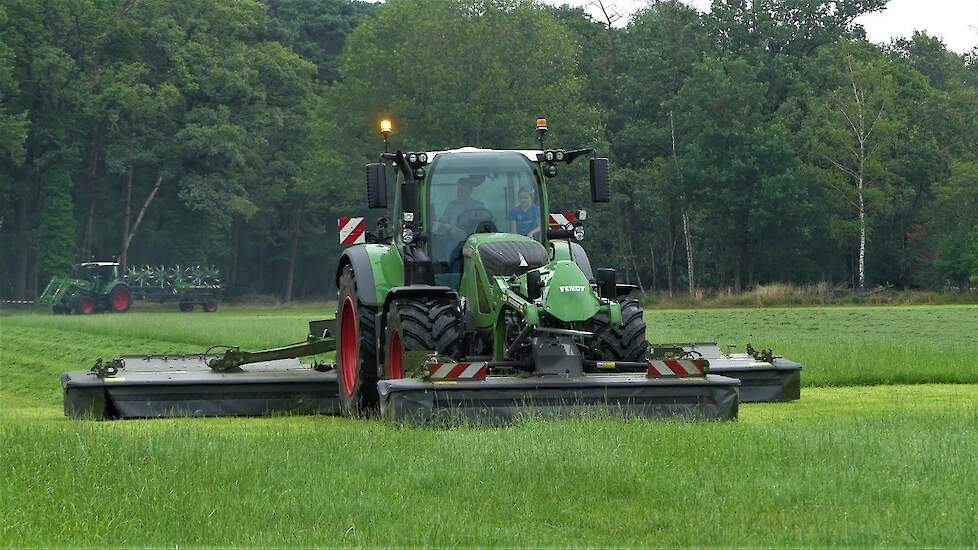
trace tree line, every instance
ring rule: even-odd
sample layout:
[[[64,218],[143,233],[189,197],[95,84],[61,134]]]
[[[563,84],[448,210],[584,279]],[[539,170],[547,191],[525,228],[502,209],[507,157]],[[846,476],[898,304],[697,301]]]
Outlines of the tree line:
[[[647,289],[682,293],[704,288],[740,290],[768,282],[829,282],[856,288],[888,283],[907,288],[962,289],[978,285],[978,50],[960,56],[924,32],[880,46],[869,42],[855,18],[885,7],[885,0],[716,0],[706,15],[676,1],[653,1],[621,27],[612,15],[594,19],[581,9],[514,0],[390,0],[382,5],[340,0],[64,0],[7,0],[0,9],[0,296],[35,297],[50,276],[81,260],[118,258],[122,264],[216,265],[233,294],[276,294],[285,299],[331,296],[337,254],[336,217],[367,212],[361,169],[382,149],[376,122],[384,115],[396,121],[391,146],[409,151],[464,146],[533,148],[533,120],[542,115],[551,121],[550,145],[597,148],[612,158],[614,194],[610,205],[590,206],[584,170],[566,170],[551,186],[555,208],[592,210],[587,245],[594,263],[618,268],[623,277]]]

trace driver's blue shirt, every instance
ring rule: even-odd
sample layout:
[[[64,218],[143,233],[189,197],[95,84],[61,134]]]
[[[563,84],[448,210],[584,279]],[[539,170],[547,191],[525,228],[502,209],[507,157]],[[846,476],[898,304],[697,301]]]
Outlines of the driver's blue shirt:
[[[517,232],[522,235],[528,235],[531,231],[539,226],[539,213],[535,204],[531,203],[525,210],[519,206],[515,206],[508,212],[507,217],[508,220],[515,222]]]

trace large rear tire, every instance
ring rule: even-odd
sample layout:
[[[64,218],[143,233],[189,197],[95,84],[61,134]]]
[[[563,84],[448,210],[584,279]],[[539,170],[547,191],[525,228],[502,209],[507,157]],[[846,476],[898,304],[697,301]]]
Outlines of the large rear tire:
[[[125,284],[119,284],[114,287],[110,293],[108,303],[110,311],[120,313],[128,311],[131,306],[132,301],[130,292],[128,288]]]
[[[430,351],[457,359],[462,358],[462,342],[464,334],[464,322],[457,301],[444,297],[425,297],[395,300],[391,305],[387,316],[386,357],[383,374],[386,379],[397,379],[405,377],[404,353],[412,351]]]
[[[343,267],[339,282],[339,295],[337,315],[338,329],[338,346],[337,353],[339,396],[342,412],[349,416],[360,416],[367,415],[375,411],[378,403],[377,380],[376,319],[376,307],[367,306],[360,301],[353,270],[349,265]]]
[[[646,338],[646,324],[643,317],[643,312],[637,299],[625,299],[620,301],[622,316],[622,325],[610,325],[607,316],[601,315],[596,316],[592,322],[592,329],[595,335],[595,343],[592,350],[588,355],[588,359],[599,360],[632,361],[644,361],[648,346]]]
[[[205,312],[216,312],[218,308],[218,303],[214,300],[209,300],[203,304],[203,308]]]

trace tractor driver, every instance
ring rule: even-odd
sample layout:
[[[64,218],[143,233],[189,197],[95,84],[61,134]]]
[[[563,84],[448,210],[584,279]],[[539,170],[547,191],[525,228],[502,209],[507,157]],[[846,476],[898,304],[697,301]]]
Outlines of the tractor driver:
[[[491,214],[482,202],[472,198],[473,189],[484,179],[478,176],[467,176],[459,179],[456,184],[457,198],[447,204],[434,229],[445,237],[435,240],[433,244],[435,257],[447,262],[447,271],[451,273],[460,273],[462,261],[461,248],[468,235],[475,231],[480,221],[485,221]]]
[[[462,227],[468,225],[466,217],[476,215],[480,212],[487,212],[486,206],[480,201],[472,198],[473,189],[477,185],[479,178],[474,176],[460,178],[456,184],[457,198],[447,204],[436,228],[437,232],[444,233],[461,231],[465,233]],[[462,238],[467,237],[466,233]]]

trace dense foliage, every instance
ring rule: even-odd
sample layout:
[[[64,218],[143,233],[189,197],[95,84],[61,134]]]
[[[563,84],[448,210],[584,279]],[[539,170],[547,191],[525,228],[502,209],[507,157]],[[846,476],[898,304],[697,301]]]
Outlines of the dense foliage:
[[[512,0],[392,0],[380,5],[340,0],[158,0],[7,0],[0,9],[0,295],[16,298],[34,296],[52,274],[81,259],[119,257],[123,263],[214,264],[221,268],[233,293],[275,293],[285,298],[330,295],[337,252],[335,217],[366,211],[361,169],[382,147],[375,128],[381,114],[396,119],[393,146],[414,149],[462,146],[532,147],[532,119],[547,115],[553,129],[550,143],[568,147],[595,146],[609,154],[615,167],[613,203],[595,209],[588,204],[583,171],[570,171],[553,187],[559,208],[592,207],[591,261],[615,267],[647,289],[744,288],[773,281],[961,289],[978,283],[978,54],[950,53],[938,39],[920,33],[884,46],[868,43],[854,18],[882,8],[886,0],[717,0],[706,15],[675,1],[654,2],[619,30],[576,9]]]

